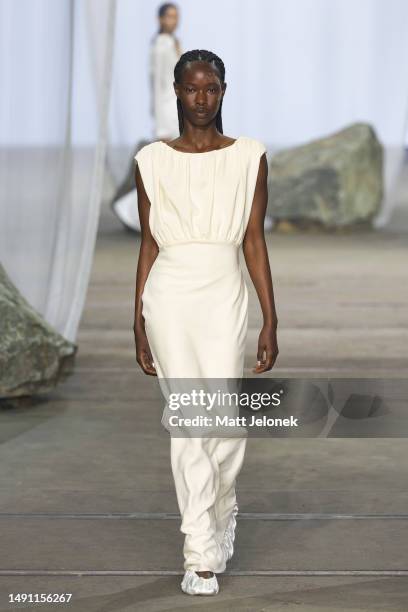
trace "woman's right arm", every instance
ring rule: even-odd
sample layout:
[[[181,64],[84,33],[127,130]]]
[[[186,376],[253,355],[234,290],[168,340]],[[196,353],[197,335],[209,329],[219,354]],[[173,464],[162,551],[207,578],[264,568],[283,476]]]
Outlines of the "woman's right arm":
[[[144,187],[140,171],[138,164],[136,164],[135,178],[138,201],[138,207],[141,230],[141,243],[138,260],[136,277],[135,300],[134,325],[133,327],[136,347],[136,359],[139,364],[145,373],[149,375],[157,375],[156,370],[153,364],[153,359],[145,331],[145,324],[142,312],[142,302],[141,298],[144,286],[152,266],[158,254],[159,250],[158,246],[151,233],[149,224],[150,202]]]

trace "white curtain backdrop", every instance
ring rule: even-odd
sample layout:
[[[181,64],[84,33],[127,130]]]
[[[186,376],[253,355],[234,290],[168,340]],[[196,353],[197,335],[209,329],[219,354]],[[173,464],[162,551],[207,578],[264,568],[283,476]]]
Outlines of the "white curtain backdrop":
[[[0,87],[1,91],[0,134],[0,259],[11,279],[27,300],[67,339],[74,341],[83,307],[92,261],[102,193],[116,4],[116,0],[2,0],[0,4]]]
[[[34,307],[66,338],[75,340],[88,285],[100,209],[106,148],[123,150],[120,181],[129,164],[129,154],[140,139],[152,139],[148,75],[149,42],[157,30],[157,0],[0,0],[0,259],[14,283]],[[178,1],[181,18],[177,32],[184,50],[206,47],[221,56],[226,66],[227,91],[223,108],[224,132],[230,136],[249,135],[262,140],[272,151],[318,138],[358,121],[371,122],[386,150],[386,180],[387,196],[377,226],[385,224],[394,206],[392,195],[398,176],[407,127],[408,75],[408,1],[402,0],[207,0],[201,16],[196,2]],[[109,117],[109,140],[107,144],[107,121]]]

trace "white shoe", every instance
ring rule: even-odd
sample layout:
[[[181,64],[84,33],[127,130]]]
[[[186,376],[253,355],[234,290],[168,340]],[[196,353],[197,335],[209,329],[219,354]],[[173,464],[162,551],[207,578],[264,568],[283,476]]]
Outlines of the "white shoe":
[[[219,585],[215,574],[210,578],[204,578],[197,575],[195,571],[186,569],[184,577],[181,583],[181,588],[183,592],[192,595],[216,595],[219,591]]]
[[[238,507],[235,503],[231,515],[224,533],[222,544],[226,560],[227,562],[232,558],[234,551],[234,546],[236,522],[236,516],[238,512]]]

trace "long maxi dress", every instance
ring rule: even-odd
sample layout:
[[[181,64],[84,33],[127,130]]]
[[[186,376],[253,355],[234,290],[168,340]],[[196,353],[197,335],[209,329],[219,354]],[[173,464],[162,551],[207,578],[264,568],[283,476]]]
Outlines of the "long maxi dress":
[[[261,157],[267,148],[259,140],[241,135],[230,145],[221,149],[200,153],[179,152],[160,140],[146,145],[135,156],[150,203],[149,224],[151,232],[159,247],[159,253],[151,268],[142,292],[142,314],[145,320],[146,333],[159,379],[171,380],[181,378],[206,379],[243,377],[248,322],[248,291],[239,260],[239,252],[250,216]],[[199,571],[224,572],[226,564],[222,544],[224,533],[236,501],[235,482],[244,460],[246,437],[213,438],[201,437],[171,437],[171,465],[182,522],[180,530],[184,533],[184,568]]]

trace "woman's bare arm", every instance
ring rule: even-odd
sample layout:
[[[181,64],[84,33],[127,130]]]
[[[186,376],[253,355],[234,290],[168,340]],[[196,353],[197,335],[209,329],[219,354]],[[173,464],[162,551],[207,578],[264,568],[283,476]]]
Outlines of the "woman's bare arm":
[[[159,250],[158,246],[151,233],[149,224],[150,202],[144,187],[138,164],[136,164],[135,178],[138,200],[138,205],[139,217],[141,228],[141,243],[137,267],[135,295],[134,332],[136,348],[136,357],[137,361],[145,373],[149,375],[157,375],[156,370],[153,364],[153,359],[145,330],[145,322],[142,313],[142,302],[141,297],[143,289],[151,268],[158,254]]]
[[[247,267],[258,296],[263,315],[263,326],[259,336],[258,343],[257,357],[258,365],[253,369],[253,373],[261,373],[271,369],[276,360],[279,351],[277,341],[277,316],[275,308],[272,279],[264,233],[264,222],[268,199],[267,179],[268,167],[265,152],[261,157],[250,217],[243,241],[243,251]]]

